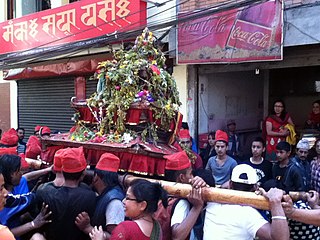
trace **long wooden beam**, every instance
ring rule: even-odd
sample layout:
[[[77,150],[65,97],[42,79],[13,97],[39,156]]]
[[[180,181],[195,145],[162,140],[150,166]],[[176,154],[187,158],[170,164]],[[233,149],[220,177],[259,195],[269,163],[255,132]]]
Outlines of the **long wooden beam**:
[[[252,192],[248,192],[226,189],[217,188],[211,187],[204,187],[201,192],[203,199],[208,202],[212,202],[232,204],[237,204],[249,206],[259,209],[265,210],[269,210],[270,208],[268,200],[264,197],[256,194]],[[145,179],[151,182],[156,182],[160,184],[169,194],[177,197],[181,197],[186,198],[190,192],[192,188],[192,186],[188,184],[177,183],[173,182],[137,177],[129,175],[120,176],[120,182],[122,182],[127,186],[135,179]]]

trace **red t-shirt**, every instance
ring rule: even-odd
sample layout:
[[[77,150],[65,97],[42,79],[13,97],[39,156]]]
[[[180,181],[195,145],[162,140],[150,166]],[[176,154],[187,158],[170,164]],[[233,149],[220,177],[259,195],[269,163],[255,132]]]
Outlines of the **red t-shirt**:
[[[136,239],[143,240],[150,240],[150,237],[147,237],[141,230],[139,226],[136,222],[132,221],[123,221],[125,222],[121,222],[112,232],[112,234],[110,240],[132,240]]]

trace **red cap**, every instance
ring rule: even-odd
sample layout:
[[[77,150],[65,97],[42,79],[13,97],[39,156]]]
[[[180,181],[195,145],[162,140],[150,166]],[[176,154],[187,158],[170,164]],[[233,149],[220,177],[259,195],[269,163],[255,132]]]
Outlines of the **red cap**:
[[[37,125],[34,130],[35,132],[40,131],[41,127],[42,126]]]
[[[27,141],[26,153],[26,157],[28,158],[37,159],[37,156],[41,154],[41,147],[39,139],[35,136],[30,136],[28,142]]]
[[[18,138],[16,130],[13,128],[11,128],[11,129],[4,133],[3,134],[1,138],[1,139],[0,143],[6,145],[10,146],[14,146],[18,144],[18,142],[19,138]]]
[[[226,132],[219,130],[217,130],[215,136],[215,140],[218,141],[223,141],[227,143],[228,143],[228,136]]]
[[[181,129],[179,133],[179,137],[180,139],[185,138],[189,138],[190,140],[191,137],[189,131],[190,130],[185,129]]]
[[[50,136],[51,132],[51,131],[49,127],[45,126],[43,126],[41,132],[42,136],[44,134],[49,134]]]
[[[64,152],[63,150],[65,149],[59,149],[59,150],[55,152],[54,159],[53,170],[56,172],[61,172],[62,170],[62,159]]]
[[[62,169],[63,172],[72,173],[76,173],[85,170],[87,164],[86,161],[83,150],[83,147],[78,147],[80,148],[69,148],[61,149],[61,153]]]
[[[182,151],[177,153],[169,155],[165,155],[164,158],[167,159],[165,169],[168,170],[182,170],[191,167],[191,163],[185,151]]]
[[[113,154],[109,153],[105,153],[103,154],[102,154],[95,168],[99,170],[107,171],[112,172],[118,172],[118,171],[120,164],[120,159],[116,156]]]

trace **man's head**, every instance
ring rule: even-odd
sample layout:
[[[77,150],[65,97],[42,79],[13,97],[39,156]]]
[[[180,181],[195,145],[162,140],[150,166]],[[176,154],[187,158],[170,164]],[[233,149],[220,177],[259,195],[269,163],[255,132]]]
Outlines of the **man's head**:
[[[18,145],[18,141],[19,139],[17,133],[15,129],[12,128],[6,132],[4,132],[1,138],[1,139],[0,143],[6,147],[11,147],[16,146]]]
[[[112,187],[118,185],[118,175],[117,173],[119,169],[120,165],[120,159],[116,156],[113,154],[109,153],[106,153],[102,154],[95,168],[95,175],[93,181],[93,183],[95,187],[96,188],[102,184],[104,185],[103,187],[107,186]]]
[[[168,181],[184,183],[189,183],[189,180],[193,178],[191,163],[185,151],[182,151],[177,153],[169,155],[165,155],[164,158],[166,159],[165,172],[165,179]]]
[[[78,148],[69,148],[61,149],[62,151],[60,152],[61,156],[62,168],[63,175],[66,180],[78,180],[82,177],[87,165],[83,150],[83,146]]]
[[[23,140],[25,135],[25,129],[20,127],[16,129],[19,140]]]
[[[215,149],[218,156],[222,157],[226,155],[227,148],[228,142],[228,136],[226,132],[219,130],[217,130],[215,136]]]
[[[41,128],[41,126],[37,125],[34,130],[34,135],[38,137],[39,137],[39,132]]]
[[[306,160],[308,155],[309,149],[310,149],[309,142],[307,139],[301,139],[298,143],[296,147],[297,148],[296,153],[299,159],[304,160]]]
[[[64,149],[59,149],[59,150],[55,152],[54,156],[53,167],[54,172],[59,173],[63,172],[62,171],[62,159],[64,155],[65,154]]]
[[[19,185],[22,176],[21,169],[21,159],[19,156],[13,155],[5,154],[0,156],[0,167],[2,170],[4,178],[5,184],[7,186],[15,186]]]
[[[284,141],[279,142],[276,146],[276,153],[278,161],[281,162],[289,159],[289,157],[291,153],[291,147],[289,143]]]
[[[265,144],[264,140],[260,137],[258,137],[254,139],[251,146],[252,153],[253,157],[257,158],[262,156],[262,155],[265,150]]]
[[[50,137],[51,131],[49,127],[45,126],[43,126],[42,128],[41,126],[40,133],[40,134],[42,138],[46,138]]]
[[[231,119],[227,121],[227,128],[228,132],[234,133],[236,129],[236,124],[235,120]]]
[[[230,184],[230,188],[235,190],[248,191],[255,191],[256,189],[257,184],[258,180],[258,176],[255,169],[250,166],[246,164],[240,164],[235,167],[232,172]]]
[[[190,135],[189,130],[185,129],[181,129],[179,133],[179,142],[180,146],[184,149],[191,149],[192,144],[191,140],[191,136]]]
[[[33,135],[29,137],[27,144],[26,153],[26,157],[28,158],[37,159],[38,155],[42,154],[41,153],[41,146],[40,141],[38,137],[34,135]]]

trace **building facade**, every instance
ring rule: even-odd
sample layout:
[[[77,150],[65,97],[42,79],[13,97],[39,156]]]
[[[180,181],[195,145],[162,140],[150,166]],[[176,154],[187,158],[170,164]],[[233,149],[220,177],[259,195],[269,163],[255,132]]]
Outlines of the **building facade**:
[[[319,25],[319,14],[320,6],[318,1],[291,1],[284,1],[283,25],[283,61],[272,61],[220,64],[192,64],[186,65],[187,84],[188,94],[187,99],[188,113],[188,121],[194,136],[219,129],[225,129],[227,120],[232,119],[236,121],[238,130],[245,135],[244,141],[250,143],[253,137],[261,132],[261,123],[268,114],[274,100],[281,99],[285,101],[288,111],[291,115],[296,127],[298,134],[303,133],[305,123],[312,108],[312,102],[320,98],[318,74],[320,70],[319,58],[320,36],[318,31]],[[189,1],[181,6],[180,11],[191,11],[221,3],[221,1]]]

